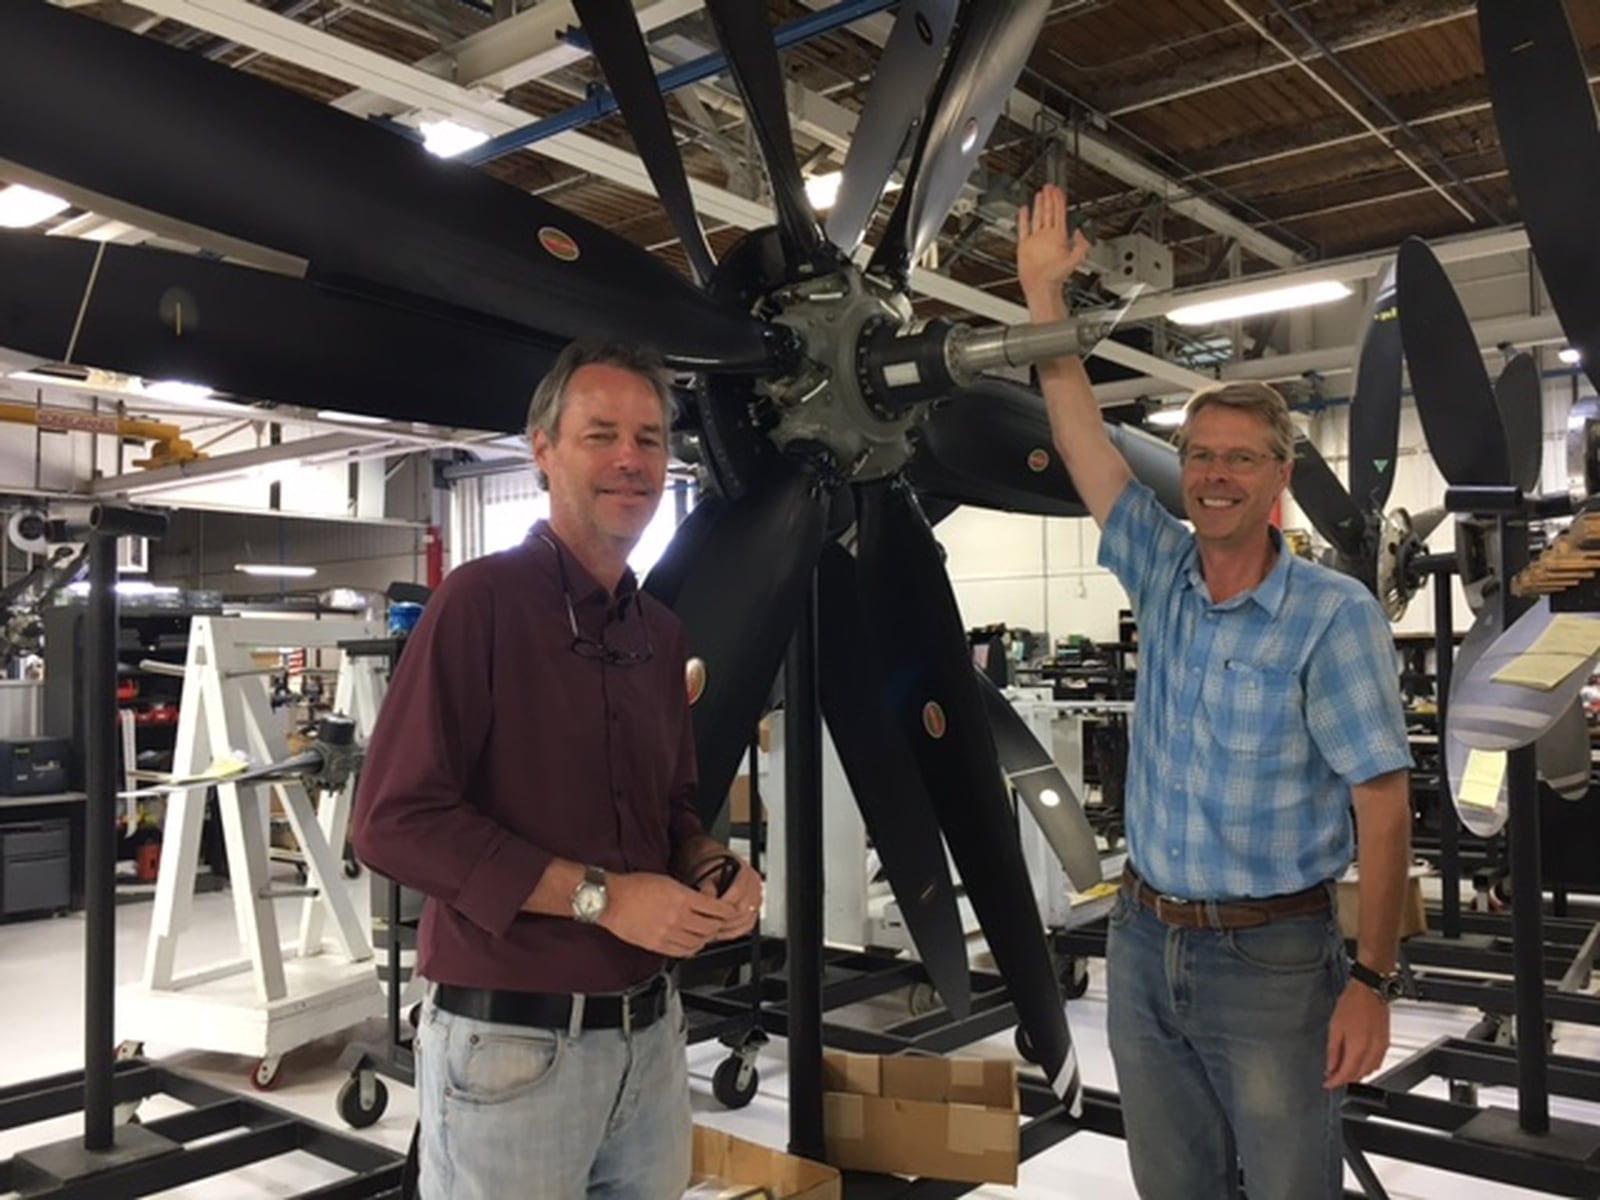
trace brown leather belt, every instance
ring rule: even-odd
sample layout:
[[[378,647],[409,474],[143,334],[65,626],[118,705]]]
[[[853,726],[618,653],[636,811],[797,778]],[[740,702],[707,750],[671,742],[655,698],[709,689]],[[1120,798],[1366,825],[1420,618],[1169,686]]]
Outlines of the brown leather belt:
[[[1258,927],[1275,921],[1296,917],[1325,914],[1332,910],[1331,888],[1320,884],[1295,893],[1258,899],[1227,901],[1188,900],[1158,893],[1141,879],[1129,864],[1125,864],[1122,877],[1122,886],[1162,922],[1177,928],[1200,930],[1230,930]]]

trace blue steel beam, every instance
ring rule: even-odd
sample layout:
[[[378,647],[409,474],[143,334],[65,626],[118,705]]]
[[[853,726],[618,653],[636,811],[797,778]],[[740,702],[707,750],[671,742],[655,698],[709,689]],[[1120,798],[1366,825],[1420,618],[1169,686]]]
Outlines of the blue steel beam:
[[[500,135],[456,157],[456,161],[479,165],[547,138],[585,126],[617,111],[617,103],[609,89],[598,87],[586,101],[564,111]],[[843,0],[834,6],[789,21],[775,30],[774,36],[779,50],[806,42],[862,19],[895,6],[900,0]],[[727,71],[727,59],[722,53],[714,53],[671,69],[658,76],[657,81],[662,93],[666,94]]]

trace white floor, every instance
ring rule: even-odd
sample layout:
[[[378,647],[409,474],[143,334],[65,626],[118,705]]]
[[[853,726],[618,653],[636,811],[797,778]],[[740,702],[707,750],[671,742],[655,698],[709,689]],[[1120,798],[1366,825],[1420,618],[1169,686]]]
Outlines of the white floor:
[[[79,916],[0,924],[0,1028],[5,1034],[5,1052],[0,1055],[0,1087],[82,1066],[83,917]],[[1079,1134],[1023,1165],[1018,1188],[990,1186],[974,1194],[985,1197],[1057,1197],[1063,1200],[1135,1200],[1122,1141]],[[697,1120],[754,1140],[782,1147],[787,1138],[786,1077],[783,1042],[775,1041],[762,1054],[760,1094],[746,1110],[724,1112],[711,1095],[710,1077],[726,1051],[714,1042],[689,1049]],[[347,1035],[313,1044],[285,1057],[280,1085],[267,1098],[271,1103],[341,1129],[332,1098],[347,1075],[338,1068],[337,1057],[351,1040],[383,1041],[383,1023],[375,1022]],[[306,1155],[290,1155],[224,1180],[210,1180],[162,1195],[226,1200],[295,1195],[338,1175]],[[1394,1199],[1433,1197],[1461,1200],[1510,1200],[1536,1193],[1376,1159],[1377,1172]],[[1094,964],[1089,994],[1069,1007],[1069,1019],[1088,1085],[1115,1088],[1104,1032],[1104,995],[1099,963]],[[185,935],[183,961],[197,965],[235,956],[232,902],[225,893],[196,897],[194,928]],[[1461,1034],[1477,1019],[1474,1012],[1403,1004],[1397,1007],[1391,1063],[1441,1036]],[[248,1092],[249,1060],[146,1041],[147,1055],[222,1086]],[[118,910],[118,980],[131,982],[140,972],[152,905],[125,905]],[[403,1150],[416,1114],[411,1090],[392,1083],[385,1118],[362,1135]],[[79,1117],[0,1134],[0,1156],[78,1133]],[[1600,1029],[1557,1025],[1559,1052],[1600,1058]],[[1600,1106],[1552,1100],[1552,1113],[1600,1123]],[[1008,1032],[971,1048],[971,1053],[994,1057],[1013,1054]],[[878,1019],[904,1015],[903,995],[877,1001]],[[1485,1089],[1481,1102],[1515,1108],[1513,1092]],[[283,929],[293,929],[293,902],[280,902]],[[365,912],[365,879],[355,886],[360,908]],[[141,1115],[158,1116],[162,1109],[147,1103]],[[119,1037],[138,1037],[140,1031],[118,1028]]]

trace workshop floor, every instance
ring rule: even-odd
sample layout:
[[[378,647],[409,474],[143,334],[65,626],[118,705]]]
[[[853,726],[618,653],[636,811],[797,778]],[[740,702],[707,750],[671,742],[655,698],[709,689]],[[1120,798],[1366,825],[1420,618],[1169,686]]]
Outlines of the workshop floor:
[[[7,1048],[0,1058],[0,1087],[75,1068],[82,1064],[83,917],[75,916],[0,924],[0,1024]],[[988,1187],[974,1194],[983,1197],[1055,1197],[1064,1200],[1135,1200],[1123,1142],[1081,1134],[1023,1165],[1018,1188]],[[696,1119],[753,1140],[781,1146],[787,1138],[785,1046],[777,1040],[766,1048],[760,1061],[761,1091],[748,1109],[724,1112],[711,1095],[711,1074],[726,1052],[714,1042],[689,1049]],[[383,1024],[378,1023],[305,1047],[284,1059],[280,1085],[267,1098],[275,1105],[342,1129],[333,1098],[345,1075],[336,1064],[350,1040],[383,1041]],[[223,1180],[208,1180],[163,1196],[234,1200],[293,1195],[336,1177],[333,1170],[304,1155],[291,1155]],[[1431,1197],[1465,1200],[1511,1200],[1535,1193],[1380,1159],[1374,1165],[1394,1200]],[[1103,1088],[1115,1086],[1105,1035],[1103,975],[1096,963],[1087,996],[1069,1006],[1069,1016],[1087,1084]],[[226,893],[197,896],[192,929],[183,938],[183,962],[199,964],[234,957],[237,945],[231,899]],[[1462,1034],[1477,1018],[1473,1012],[1401,1004],[1396,1008],[1391,1063],[1443,1036]],[[147,1055],[223,1087],[247,1092],[250,1061],[146,1040]],[[134,981],[140,974],[153,905],[139,902],[118,907],[118,982]],[[410,1089],[390,1084],[390,1103],[382,1121],[362,1134],[395,1149],[404,1148],[416,1113]],[[81,1129],[78,1117],[0,1135],[0,1155],[73,1135]],[[1559,1051],[1566,1054],[1600,1059],[1600,1030],[1558,1024]],[[1554,1114],[1600,1123],[1600,1107],[1557,1099],[1551,1103]],[[1010,1032],[973,1046],[972,1054],[1011,1056]],[[878,1019],[888,1021],[904,1014],[902,994],[876,1001]],[[1515,1107],[1514,1092],[1484,1089],[1483,1103]],[[294,901],[279,901],[281,928],[293,930]],[[366,880],[352,885],[360,911],[366,913]],[[872,1007],[863,1005],[862,1020],[872,1020]],[[140,1036],[138,1031],[119,1028],[119,1036]]]

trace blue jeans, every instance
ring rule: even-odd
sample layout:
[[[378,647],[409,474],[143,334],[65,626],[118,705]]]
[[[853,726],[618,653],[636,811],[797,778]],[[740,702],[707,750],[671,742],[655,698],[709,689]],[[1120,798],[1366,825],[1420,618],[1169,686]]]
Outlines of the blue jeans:
[[[1135,1185],[1142,1200],[1222,1200],[1235,1196],[1241,1167],[1249,1200],[1331,1200],[1342,1195],[1341,1090],[1323,1089],[1330,1016],[1349,976],[1338,923],[1331,915],[1293,918],[1239,931],[1182,930],[1166,925],[1124,891],[1118,895],[1109,922],[1107,953],[1108,1034],[1121,1096],[1126,1137]]]
[[[643,1030],[557,1030],[488,1023],[438,1009],[429,990],[417,1036],[420,1200],[679,1200],[687,1187],[691,1168],[692,1120],[688,1086],[682,1001],[674,988],[667,1014]]]

